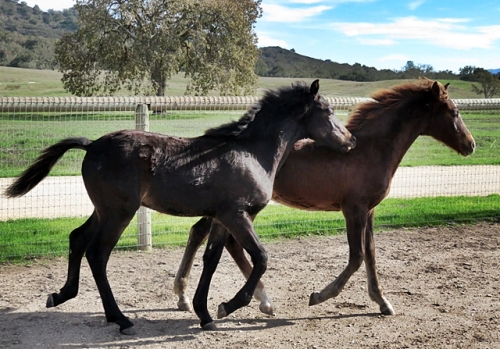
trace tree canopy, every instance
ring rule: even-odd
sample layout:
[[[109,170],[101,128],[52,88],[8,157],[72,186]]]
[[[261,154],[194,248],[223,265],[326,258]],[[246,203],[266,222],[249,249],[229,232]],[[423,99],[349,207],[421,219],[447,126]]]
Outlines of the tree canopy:
[[[62,80],[65,88],[73,94],[83,96],[110,94],[124,88],[136,94],[149,94],[164,95],[168,80],[176,73],[183,72],[189,78],[188,93],[204,94],[213,89],[224,95],[252,94],[258,81],[254,69],[258,57],[257,38],[254,32],[254,24],[261,15],[260,0],[77,0],[75,7],[79,14],[78,31],[63,36],[56,45],[56,57],[63,75]]]
[[[472,84],[472,91],[479,95],[481,95],[485,98],[491,98],[495,96],[500,94],[500,73],[494,74],[482,68],[471,66],[466,66],[460,69],[460,79],[465,81],[469,81],[478,83],[480,85]]]

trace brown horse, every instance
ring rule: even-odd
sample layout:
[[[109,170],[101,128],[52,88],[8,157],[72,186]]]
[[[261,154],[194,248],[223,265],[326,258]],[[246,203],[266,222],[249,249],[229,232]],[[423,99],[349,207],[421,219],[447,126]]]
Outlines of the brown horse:
[[[304,210],[341,211],[345,217],[349,247],[349,261],[347,267],[333,282],[320,292],[311,293],[309,305],[315,305],[338,295],[353,273],[365,262],[367,272],[369,297],[379,304],[381,313],[388,315],[394,314],[393,307],[383,295],[379,283],[376,268],[373,228],[374,209],[388,194],[393,176],[404,155],[418,136],[427,135],[437,139],[464,156],[472,154],[475,147],[474,139],[466,127],[453,101],[448,98],[447,85],[425,79],[414,83],[406,83],[387,90],[381,90],[372,95],[373,101],[359,105],[348,121],[346,127],[357,138],[357,148],[342,156],[334,151],[320,148],[312,141],[299,141],[276,176],[273,191],[273,199],[288,206]],[[187,247],[174,283],[174,289],[179,297],[179,309],[191,310],[189,299],[185,294],[190,270],[195,253],[211,231],[204,258],[206,268],[214,269],[218,259],[208,260],[207,252],[220,257],[222,246],[226,242],[226,247],[246,277],[250,274],[252,268],[245,257],[241,248],[218,223],[204,218],[192,227]],[[260,308],[265,312],[273,308],[261,282],[253,296],[261,301]],[[223,303],[219,307],[219,318],[226,316],[232,311],[231,304]],[[197,311],[197,300],[195,294],[194,305]]]
[[[89,196],[96,208],[87,221],[71,233],[67,282],[59,292],[48,296],[47,307],[56,306],[77,296],[81,261],[85,253],[102,299],[107,321],[117,323],[124,334],[134,334],[133,323],[125,317],[115,302],[106,274],[106,266],[113,248],[140,205],[171,215],[210,217],[226,227],[242,247],[248,251],[254,262],[253,272],[235,299],[235,304],[247,305],[267,265],[267,255],[253,228],[253,219],[271,198],[275,175],[297,140],[308,136],[324,146],[343,152],[355,146],[354,139],[334,116],[332,108],[319,94],[319,83],[317,79],[310,86],[303,84],[268,92],[255,107],[250,110],[239,120],[208,131],[202,136],[194,138],[182,138],[137,131],[119,131],[108,134],[92,142],[85,138],[69,138],[49,147],[6,191],[6,196],[13,197],[24,195],[39,183],[67,150],[77,148],[87,151],[82,164],[82,175]]]

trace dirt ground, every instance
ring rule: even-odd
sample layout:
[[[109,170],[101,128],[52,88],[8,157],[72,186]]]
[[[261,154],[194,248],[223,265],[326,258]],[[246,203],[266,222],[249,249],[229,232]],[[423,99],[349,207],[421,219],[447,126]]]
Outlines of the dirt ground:
[[[58,290],[65,283],[66,259],[36,261],[28,266],[0,265],[0,348],[402,348],[500,348],[500,223],[481,223],[473,226],[463,225],[382,232],[376,235],[380,282],[397,315],[381,316],[377,305],[369,300],[364,270],[359,269],[338,297],[313,307],[308,307],[309,294],[327,285],[346,266],[348,250],[345,236],[291,239],[265,244],[270,256],[269,267],[263,279],[277,309],[275,318],[260,314],[256,300],[223,320],[216,320],[219,332],[202,332],[195,314],[176,311],[176,297],[172,291],[173,280],[183,249],[158,249],[151,252],[113,252],[108,268],[110,283],[120,307],[135,324],[137,336],[120,335],[117,324],[106,324],[100,299],[86,261],[82,268],[80,293],[78,297],[56,308],[45,309],[46,295]],[[212,283],[208,306],[215,318],[218,303],[229,299],[243,283],[243,278],[226,252]],[[191,296],[194,291],[202,266],[200,250],[192,273]]]

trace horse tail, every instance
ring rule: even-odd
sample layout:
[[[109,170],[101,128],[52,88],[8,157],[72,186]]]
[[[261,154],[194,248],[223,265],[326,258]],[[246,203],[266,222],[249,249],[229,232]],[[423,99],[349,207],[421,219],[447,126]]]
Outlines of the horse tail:
[[[5,190],[5,195],[8,197],[19,197],[24,195],[34,188],[37,185],[47,176],[52,168],[58,161],[62,157],[64,153],[71,149],[81,149],[86,151],[88,147],[92,142],[86,138],[82,137],[80,138],[67,138],[43,150],[41,154],[32,165],[23,172],[18,179]]]

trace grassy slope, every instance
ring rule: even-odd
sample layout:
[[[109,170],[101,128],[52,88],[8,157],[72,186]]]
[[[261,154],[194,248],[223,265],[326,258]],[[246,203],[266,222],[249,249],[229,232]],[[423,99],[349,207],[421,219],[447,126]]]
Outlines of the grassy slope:
[[[4,67],[0,67],[0,96],[7,97],[43,97],[72,96],[63,89],[61,81],[62,74],[56,71],[46,70],[38,70]],[[374,91],[381,88],[386,88],[402,82],[404,80],[394,80],[371,82],[359,82],[325,79],[320,79],[321,93],[326,96],[367,97]],[[472,92],[471,83],[458,80],[451,81],[450,92],[452,98],[478,98],[479,96]],[[298,79],[292,78],[270,78],[267,77],[259,79],[258,95],[261,95],[264,90],[290,84]],[[186,80],[182,74],[176,74],[168,83],[167,95],[183,95],[186,84]],[[312,82],[313,78],[305,80]],[[442,81],[445,83],[450,81]]]

